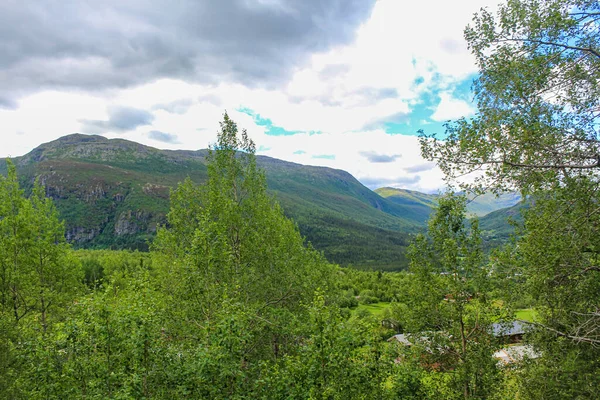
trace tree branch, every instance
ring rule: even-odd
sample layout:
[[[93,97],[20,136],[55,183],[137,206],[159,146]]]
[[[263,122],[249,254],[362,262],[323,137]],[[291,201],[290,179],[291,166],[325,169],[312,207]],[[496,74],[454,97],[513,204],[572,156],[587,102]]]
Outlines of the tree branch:
[[[516,320],[519,322],[534,326],[536,326],[556,334],[560,336],[568,338],[573,340],[577,342],[589,343],[593,345],[600,345],[600,339],[596,339],[579,336],[576,336],[568,334],[547,326],[543,324],[530,321],[520,320]]]
[[[531,164],[515,163],[508,161],[504,160],[500,163],[513,167],[522,168],[549,169],[590,169],[600,167],[600,158],[593,164],[588,165],[574,164]],[[489,162],[497,164],[501,162]]]
[[[500,42],[528,42],[543,45],[559,47],[565,49],[571,50],[575,50],[589,53],[599,58],[600,58],[600,52],[597,50],[590,47],[583,47],[575,46],[559,43],[546,41],[535,39],[525,39],[506,38],[497,41]]]

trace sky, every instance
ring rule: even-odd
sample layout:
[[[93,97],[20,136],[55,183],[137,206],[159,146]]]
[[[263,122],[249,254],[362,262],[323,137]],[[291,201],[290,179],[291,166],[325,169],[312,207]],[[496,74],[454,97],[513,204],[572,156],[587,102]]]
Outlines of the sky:
[[[462,32],[479,8],[496,6],[494,0],[423,0],[415,1],[393,0],[169,0],[39,1],[1,0],[0,13],[0,158],[21,156],[41,144],[75,132],[131,140],[162,149],[201,149],[213,144],[224,111],[256,142],[257,154],[309,165],[324,166],[346,170],[369,188],[391,186],[433,193],[444,188],[443,176],[437,167],[420,156],[417,132],[444,134],[443,122],[469,116],[476,112],[470,87],[478,72]]]

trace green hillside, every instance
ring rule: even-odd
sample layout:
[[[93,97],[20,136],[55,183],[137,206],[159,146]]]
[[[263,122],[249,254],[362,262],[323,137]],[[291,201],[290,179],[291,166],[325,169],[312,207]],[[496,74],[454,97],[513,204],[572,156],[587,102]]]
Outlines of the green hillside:
[[[500,244],[506,241],[514,231],[514,226],[509,221],[518,224],[523,223],[523,219],[521,212],[527,203],[521,202],[511,207],[505,208],[491,212],[480,219],[480,227],[484,237],[489,246]]]
[[[47,194],[52,197],[66,224],[66,238],[78,248],[147,249],[159,225],[165,223],[168,210],[170,190],[188,176],[198,184],[207,180],[206,160],[207,150],[191,151],[176,151],[162,150],[120,139],[107,139],[101,136],[74,134],[41,145],[26,155],[14,159],[24,188],[31,188],[37,176],[46,187]],[[257,162],[265,171],[270,192],[282,206],[287,215],[295,220],[302,234],[332,262],[362,268],[396,270],[406,268],[404,253],[410,239],[410,234],[423,229],[438,196],[402,189],[382,188],[372,192],[346,171],[322,167],[307,166],[258,155]],[[475,214],[514,204],[514,197],[497,199],[486,194],[469,203],[469,207]],[[489,228],[492,236],[506,237],[505,230],[510,228],[498,217],[490,217]],[[0,164],[0,172],[5,173],[6,166],[3,160]]]
[[[404,189],[385,187],[374,190],[377,194],[391,201],[407,210],[415,221],[425,222],[428,218],[432,208],[436,206],[438,194],[427,194],[415,191]],[[467,208],[468,213],[478,217],[482,217],[494,211],[511,207],[518,203],[521,198],[519,194],[515,193],[507,193],[497,196],[492,193],[487,193],[482,195],[469,197]]]
[[[423,224],[426,222],[430,214],[437,203],[437,195],[423,193],[411,190],[385,187],[374,190],[376,193],[385,198],[403,207],[413,220],[418,221]]]
[[[205,162],[206,150],[194,151],[166,151],[119,139],[107,139],[101,136],[74,134],[40,146],[24,156],[14,159],[24,187],[31,188],[35,177],[39,177],[66,222],[68,240],[81,248],[121,248],[146,249],[159,224],[164,224],[169,205],[169,191],[187,176],[197,183],[205,182],[207,176]],[[258,157],[258,163],[266,172],[269,189],[282,206],[285,212],[297,222],[302,234],[332,261],[345,265],[352,264],[360,267],[384,269],[400,269],[405,267],[404,251],[408,241],[408,233],[418,230],[421,222],[403,207],[380,196],[364,186],[347,172],[328,168],[304,166],[267,157]],[[1,161],[0,172],[5,172],[5,163]]]
[[[469,213],[479,217],[483,217],[495,211],[507,208],[513,207],[521,201],[521,195],[518,193],[514,193],[507,193],[497,196],[492,193],[487,193],[475,197],[471,197],[467,205],[467,209]]]

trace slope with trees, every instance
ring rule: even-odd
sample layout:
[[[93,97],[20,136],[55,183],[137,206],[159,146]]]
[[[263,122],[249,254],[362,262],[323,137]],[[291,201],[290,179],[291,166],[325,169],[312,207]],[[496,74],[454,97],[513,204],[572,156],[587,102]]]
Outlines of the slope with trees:
[[[207,181],[207,151],[166,151],[119,139],[107,139],[99,136],[75,134],[41,145],[26,155],[15,159],[23,187],[30,192],[34,178],[39,177],[66,223],[67,239],[77,247],[147,250],[149,241],[154,238],[157,225],[164,224],[169,207],[169,191],[188,176],[196,185]],[[286,214],[298,223],[301,233],[330,260],[345,265],[352,264],[370,268],[401,269],[407,265],[403,255],[408,244],[408,234],[419,226],[420,222],[410,219],[404,208],[381,197],[364,186],[347,172],[328,168],[305,166],[257,155],[257,164],[265,169],[269,192],[277,197]]]

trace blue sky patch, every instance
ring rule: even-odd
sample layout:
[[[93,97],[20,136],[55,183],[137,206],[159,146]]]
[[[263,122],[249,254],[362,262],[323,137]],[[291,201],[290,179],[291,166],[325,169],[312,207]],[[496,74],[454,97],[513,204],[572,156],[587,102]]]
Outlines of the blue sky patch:
[[[334,155],[325,154],[321,155],[314,155],[310,158],[315,159],[320,159],[335,160],[336,156]]]
[[[411,111],[401,118],[390,118],[390,120],[382,120],[381,124],[386,133],[393,134],[418,135],[418,131],[422,129],[427,134],[437,133],[441,138],[445,135],[444,121],[436,121],[431,118],[441,101],[440,90],[424,91],[418,100],[415,104],[411,104]],[[463,100],[471,104],[475,107],[471,90],[472,83],[477,75],[472,75],[460,82],[449,90],[453,97]],[[419,77],[414,80],[415,86],[424,82],[423,78]]]
[[[235,110],[241,112],[252,117],[256,125],[265,127],[265,134],[273,136],[287,136],[297,134],[302,132],[299,131],[289,131],[281,127],[273,125],[272,121],[268,118],[263,117],[259,114],[255,112],[251,109],[246,107],[241,107]]]

